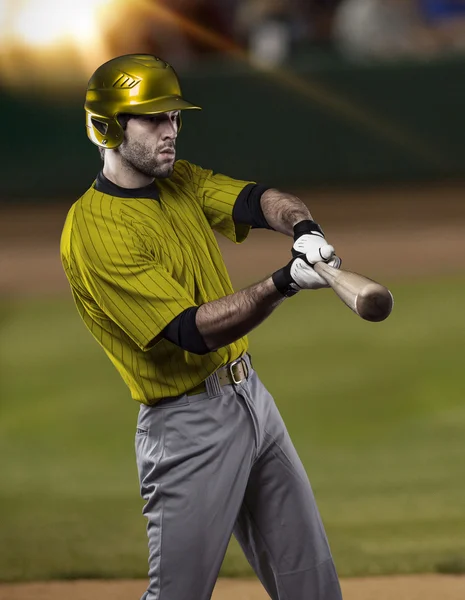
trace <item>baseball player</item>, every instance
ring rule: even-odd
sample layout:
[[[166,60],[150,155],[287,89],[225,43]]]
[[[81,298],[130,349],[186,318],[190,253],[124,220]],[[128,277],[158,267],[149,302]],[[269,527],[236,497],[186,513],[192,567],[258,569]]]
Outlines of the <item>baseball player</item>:
[[[176,73],[170,65],[153,55],[120,56],[100,66],[89,80],[85,104],[88,138],[100,148],[104,166],[90,187],[68,212],[61,240],[62,261],[79,314],[128,385],[133,399],[140,403],[135,442],[141,494],[145,501],[143,512],[148,521],[149,581],[143,600],[205,600],[210,599],[232,532],[269,595],[275,600],[340,600],[341,592],[331,553],[308,478],[273,399],[252,367],[246,335],[286,299],[301,291],[327,287],[311,265],[322,260],[338,267],[340,262],[307,208],[297,197],[254,182],[233,179],[175,158],[176,140],[181,128],[181,111],[200,108],[183,99]],[[289,263],[245,290],[234,292],[213,232],[219,232],[237,244],[244,241],[251,227],[269,228],[291,237]]]

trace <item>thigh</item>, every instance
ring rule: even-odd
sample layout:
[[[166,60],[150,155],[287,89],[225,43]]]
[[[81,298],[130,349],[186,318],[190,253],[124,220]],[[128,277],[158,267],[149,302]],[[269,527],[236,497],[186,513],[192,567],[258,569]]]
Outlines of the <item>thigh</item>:
[[[244,498],[234,532],[246,555],[273,600],[306,600],[310,598],[317,600],[340,600],[341,593],[328,542],[310,483],[273,399],[259,381],[254,380],[249,387],[250,402],[254,405],[262,431],[260,453],[252,468]]]
[[[156,599],[183,600],[188,597],[203,600],[210,598],[244,494],[253,459],[254,445],[253,428],[242,400],[230,386],[223,395],[165,408],[143,409],[144,415],[139,420],[136,441],[136,450],[142,497],[147,501],[143,510],[148,521],[150,587],[144,597],[148,600]]]

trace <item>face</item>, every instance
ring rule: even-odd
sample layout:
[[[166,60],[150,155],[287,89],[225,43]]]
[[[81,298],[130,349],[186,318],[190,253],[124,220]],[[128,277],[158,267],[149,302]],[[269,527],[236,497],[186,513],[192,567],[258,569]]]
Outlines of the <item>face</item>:
[[[172,174],[175,160],[175,146],[178,129],[178,122],[179,110],[155,115],[142,115],[129,118],[127,124],[123,143],[119,146],[118,151],[130,167],[148,176],[158,178],[167,178]]]

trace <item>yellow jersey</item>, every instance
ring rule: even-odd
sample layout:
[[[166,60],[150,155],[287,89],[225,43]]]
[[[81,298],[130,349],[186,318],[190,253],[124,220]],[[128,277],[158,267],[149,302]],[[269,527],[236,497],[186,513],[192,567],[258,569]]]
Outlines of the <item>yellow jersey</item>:
[[[122,197],[96,190],[95,182],[69,210],[61,237],[61,259],[79,314],[92,335],[103,348],[128,386],[133,400],[152,405],[162,398],[178,396],[197,386],[216,370],[244,354],[248,346],[247,337],[204,355],[193,354],[164,339],[160,332],[185,309],[218,299],[234,292],[213,231],[217,231],[236,243],[242,242],[249,234],[250,226],[234,223],[232,216],[233,206],[240,192],[250,181],[236,180],[199,167],[183,160],[177,160],[171,178],[155,180],[146,196]]]

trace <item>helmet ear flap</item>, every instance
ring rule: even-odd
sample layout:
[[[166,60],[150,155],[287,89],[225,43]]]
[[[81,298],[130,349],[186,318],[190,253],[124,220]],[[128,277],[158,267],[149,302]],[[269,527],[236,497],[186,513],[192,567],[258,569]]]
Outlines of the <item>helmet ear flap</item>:
[[[114,149],[122,143],[124,136],[124,131],[121,125],[116,118],[110,118],[98,116],[93,116],[88,113],[86,123],[89,137],[93,143],[102,148]]]
[[[105,136],[107,132],[108,128],[108,123],[106,123],[102,121],[97,120],[97,118],[93,117],[91,117],[91,122],[93,126],[101,135]]]

